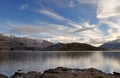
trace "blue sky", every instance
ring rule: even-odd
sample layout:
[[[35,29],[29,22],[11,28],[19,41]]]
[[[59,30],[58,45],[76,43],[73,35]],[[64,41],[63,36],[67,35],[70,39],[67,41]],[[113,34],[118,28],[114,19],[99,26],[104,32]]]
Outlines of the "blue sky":
[[[54,42],[62,42],[66,43],[73,42],[88,43],[94,45],[100,45],[105,42],[113,40],[119,38],[120,29],[119,24],[120,26],[120,0],[0,0],[0,33],[7,35],[11,34],[17,36],[21,37],[25,37],[39,39],[43,39]]]

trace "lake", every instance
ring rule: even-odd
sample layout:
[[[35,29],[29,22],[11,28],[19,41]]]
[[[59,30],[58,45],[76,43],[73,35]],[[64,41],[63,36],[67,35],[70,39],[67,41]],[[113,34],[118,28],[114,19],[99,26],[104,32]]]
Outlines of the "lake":
[[[81,68],[79,69],[88,68],[96,68],[101,70],[107,73],[111,73],[115,71],[118,72],[120,72],[120,52],[88,52],[61,52],[57,51],[51,52],[41,52],[43,51],[34,52],[30,51],[32,52],[0,52],[0,73],[9,76],[13,75],[17,70],[21,69],[26,72],[31,71],[35,71],[42,72],[47,69],[52,68],[60,67],[61,66],[71,68]]]

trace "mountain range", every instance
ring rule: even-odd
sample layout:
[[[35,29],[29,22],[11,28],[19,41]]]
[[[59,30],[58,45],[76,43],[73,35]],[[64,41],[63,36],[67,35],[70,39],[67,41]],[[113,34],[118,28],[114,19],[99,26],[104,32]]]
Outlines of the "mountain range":
[[[120,39],[118,39],[111,41],[107,42],[100,46],[100,47],[105,49],[108,50],[120,50]]]
[[[51,45],[52,45],[54,44],[45,40],[40,40],[30,39],[22,37],[9,36],[5,36],[2,34],[0,34],[0,50],[41,50],[43,48],[47,47]]]
[[[44,40],[40,40],[32,39],[21,37],[10,36],[6,36],[2,34],[0,34],[0,50],[11,50],[9,51],[14,50],[25,50],[29,51],[27,50],[32,51],[93,51],[108,50],[120,50],[120,39],[119,39],[105,43],[102,45],[98,47],[93,46],[89,44],[83,43],[74,43],[76,42],[72,43],[57,43],[57,44]]]

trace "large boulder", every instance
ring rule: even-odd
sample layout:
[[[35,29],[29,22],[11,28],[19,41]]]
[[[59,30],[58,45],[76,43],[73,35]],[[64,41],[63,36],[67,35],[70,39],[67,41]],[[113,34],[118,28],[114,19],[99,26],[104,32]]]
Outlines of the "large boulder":
[[[0,78],[8,78],[8,77],[2,74],[0,74]]]

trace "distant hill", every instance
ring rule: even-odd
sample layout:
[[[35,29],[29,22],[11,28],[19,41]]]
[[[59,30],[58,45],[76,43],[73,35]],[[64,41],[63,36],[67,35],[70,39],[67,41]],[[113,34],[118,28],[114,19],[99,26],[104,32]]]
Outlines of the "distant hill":
[[[9,36],[5,36],[1,34],[0,35],[0,50],[11,50],[9,51],[14,50],[25,50],[29,51],[27,50],[32,51],[95,51],[104,50],[104,49],[100,47],[99,49],[99,47],[95,47],[88,44],[80,43],[66,43],[68,44],[62,43],[54,44],[51,42],[44,40],[29,39],[27,38],[21,37]]]
[[[108,50],[120,50],[120,39],[115,39],[117,40],[112,40],[114,41],[107,42],[100,46],[102,48],[104,48]]]
[[[49,46],[54,44],[45,40],[40,40],[42,41],[38,40],[25,38],[18,37],[12,36],[5,36],[1,34],[0,35],[0,50],[41,50],[41,49]]]
[[[97,47],[92,46],[88,44],[80,43],[69,43],[65,44],[63,43],[59,43],[59,44],[48,46],[48,47],[41,50],[45,51],[95,51],[104,50],[104,49]]]

